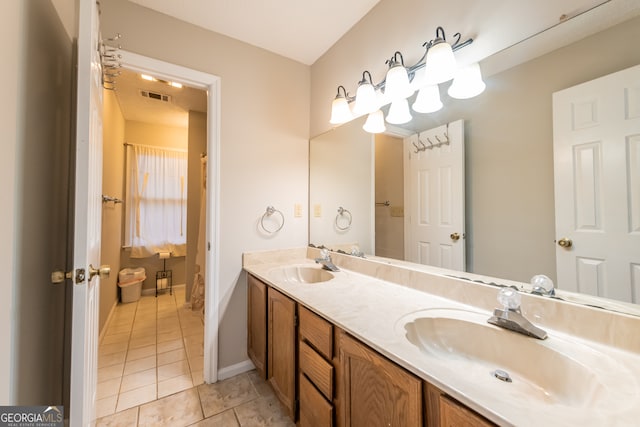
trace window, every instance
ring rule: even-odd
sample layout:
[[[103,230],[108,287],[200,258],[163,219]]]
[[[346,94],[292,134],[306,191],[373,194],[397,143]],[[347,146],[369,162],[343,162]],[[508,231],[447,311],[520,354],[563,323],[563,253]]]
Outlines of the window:
[[[185,151],[134,145],[127,145],[127,155],[125,227],[125,246],[131,246],[131,257],[139,258],[151,256],[159,252],[171,251],[174,256],[184,256],[186,252],[187,167],[187,152]]]

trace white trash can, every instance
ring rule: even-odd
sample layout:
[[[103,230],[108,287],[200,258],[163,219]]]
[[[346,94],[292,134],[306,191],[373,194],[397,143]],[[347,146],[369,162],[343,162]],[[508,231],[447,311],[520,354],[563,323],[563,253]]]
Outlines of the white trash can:
[[[121,302],[124,303],[134,302],[139,300],[141,296],[142,285],[146,277],[146,273],[143,267],[137,268],[128,268],[122,269],[119,273],[118,285],[121,291]]]

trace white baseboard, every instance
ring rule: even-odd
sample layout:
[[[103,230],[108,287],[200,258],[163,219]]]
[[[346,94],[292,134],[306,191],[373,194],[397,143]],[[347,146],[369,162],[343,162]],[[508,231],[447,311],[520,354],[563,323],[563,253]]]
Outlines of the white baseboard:
[[[110,310],[107,318],[104,325],[100,332],[99,337],[99,343],[102,343],[102,341],[105,335],[113,315],[116,307],[118,303],[118,299],[116,299]]]
[[[251,360],[248,359],[244,361],[234,365],[223,368],[218,371],[218,381],[230,378],[235,376],[255,369],[255,366]]]

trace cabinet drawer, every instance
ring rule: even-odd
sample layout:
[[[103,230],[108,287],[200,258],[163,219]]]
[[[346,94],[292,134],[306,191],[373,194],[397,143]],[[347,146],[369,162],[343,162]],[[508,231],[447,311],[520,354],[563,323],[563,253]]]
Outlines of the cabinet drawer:
[[[333,427],[333,413],[334,409],[332,405],[324,399],[322,395],[302,373],[299,380],[300,406],[300,412],[299,427]]]
[[[334,377],[334,370],[333,366],[321,357],[317,352],[304,342],[300,342],[299,349],[299,363],[300,371],[305,374],[311,381],[324,395],[327,399],[331,401],[333,397]]]
[[[308,343],[322,354],[326,359],[331,360],[333,356],[333,325],[314,313],[302,306],[299,306],[299,330],[300,338]]]
[[[444,395],[441,395],[439,399],[440,421],[440,427],[491,427],[495,425],[478,414]]]

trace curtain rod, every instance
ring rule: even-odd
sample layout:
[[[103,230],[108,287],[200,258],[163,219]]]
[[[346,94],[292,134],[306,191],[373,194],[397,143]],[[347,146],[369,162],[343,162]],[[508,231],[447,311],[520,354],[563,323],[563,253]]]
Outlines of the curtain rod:
[[[186,153],[189,151],[185,149],[174,148],[170,147],[162,147],[149,145],[135,144],[125,142],[124,141],[123,146],[133,146],[145,148],[155,149],[159,150],[170,151]]]

